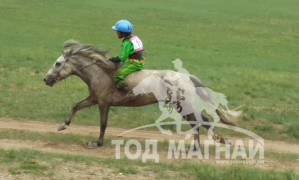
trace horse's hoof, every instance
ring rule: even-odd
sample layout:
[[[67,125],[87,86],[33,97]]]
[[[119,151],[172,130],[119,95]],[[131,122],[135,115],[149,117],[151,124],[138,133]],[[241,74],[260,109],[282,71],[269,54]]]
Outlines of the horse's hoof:
[[[101,144],[97,141],[89,141],[88,143],[84,144],[85,148],[90,149],[94,149],[99,147],[103,145]]]
[[[231,145],[232,144],[230,140],[226,138],[220,137],[222,136],[216,136],[218,137],[213,139],[218,143],[224,144],[227,145]]]
[[[226,144],[225,141],[225,140],[222,136],[221,138],[220,136],[219,141],[221,144]]]
[[[66,125],[63,123],[59,126],[58,131],[61,131],[67,129],[67,125]]]
[[[226,138],[224,138],[224,144],[228,145],[232,145],[232,143],[230,139]]]

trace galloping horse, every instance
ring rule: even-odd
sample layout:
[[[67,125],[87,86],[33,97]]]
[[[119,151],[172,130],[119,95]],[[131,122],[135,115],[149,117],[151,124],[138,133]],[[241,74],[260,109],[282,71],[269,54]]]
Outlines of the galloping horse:
[[[143,106],[156,103],[160,101],[167,101],[168,96],[166,91],[162,93],[163,89],[154,89],[161,92],[159,97],[152,92],[133,94],[133,89],[138,86],[140,90],[139,83],[151,76],[158,77],[167,83],[182,82],[184,86],[192,87],[194,88],[203,86],[195,76],[167,70],[143,70],[133,73],[126,77],[125,81],[128,87],[132,92],[128,94],[118,90],[113,82],[111,77],[117,69],[119,65],[113,63],[108,60],[109,58],[107,51],[102,50],[90,45],[85,45],[73,40],[69,40],[64,43],[64,48],[61,56],[59,56],[44,78],[46,85],[53,86],[55,83],[64,79],[71,75],[75,75],[81,78],[86,84],[89,90],[89,96],[85,99],[75,104],[70,113],[65,119],[63,123],[59,126],[58,131],[66,129],[70,124],[75,113],[81,109],[97,104],[100,112],[100,134],[98,140],[92,144],[96,146],[102,146],[104,143],[104,136],[107,124],[109,109],[112,106],[129,106],[134,107],[139,106]],[[201,112],[191,103],[187,103],[187,107],[182,107],[184,110],[183,118],[187,120],[190,124],[197,132],[194,136],[194,140],[199,143],[199,124],[202,124],[206,129],[210,129],[211,125],[207,122],[207,118],[201,116]],[[219,116],[221,121],[229,125],[235,125],[227,120],[223,111],[216,107],[215,110]],[[142,83],[142,89],[146,90],[151,89],[154,87],[159,88],[156,83],[152,81],[146,84]],[[189,91],[191,97],[198,96],[197,91]],[[181,111],[177,108],[174,108],[178,111]]]

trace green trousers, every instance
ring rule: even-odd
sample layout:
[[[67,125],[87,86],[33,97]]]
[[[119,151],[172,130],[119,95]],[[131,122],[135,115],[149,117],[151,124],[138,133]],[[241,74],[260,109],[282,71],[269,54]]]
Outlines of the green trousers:
[[[113,80],[116,85],[119,89],[124,88],[126,86],[125,82],[125,78],[130,74],[136,71],[143,69],[143,64],[133,63],[135,62],[132,62],[128,61],[124,63],[123,66],[116,71],[113,77]]]

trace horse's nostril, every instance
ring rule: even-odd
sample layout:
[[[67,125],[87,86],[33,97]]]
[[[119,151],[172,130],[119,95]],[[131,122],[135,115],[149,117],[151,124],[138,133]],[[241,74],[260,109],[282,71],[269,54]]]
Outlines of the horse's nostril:
[[[46,82],[46,79],[44,77],[43,81]]]

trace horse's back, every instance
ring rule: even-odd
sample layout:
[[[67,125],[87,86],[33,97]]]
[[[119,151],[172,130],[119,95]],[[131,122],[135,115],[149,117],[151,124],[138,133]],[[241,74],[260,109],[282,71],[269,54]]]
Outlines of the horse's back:
[[[126,77],[125,81],[129,89],[131,89],[135,87],[140,83],[147,78],[152,77],[158,77],[162,78],[167,74],[172,73],[176,73],[176,72],[169,70],[149,70],[145,69],[143,70],[137,71],[131,74]],[[154,85],[153,83],[152,85]]]

